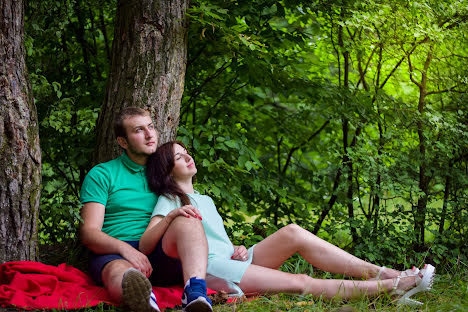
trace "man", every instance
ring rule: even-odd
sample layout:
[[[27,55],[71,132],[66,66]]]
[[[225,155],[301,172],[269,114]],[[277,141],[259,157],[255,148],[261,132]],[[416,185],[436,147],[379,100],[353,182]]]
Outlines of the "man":
[[[145,110],[133,107],[123,108],[114,121],[114,129],[117,142],[124,150],[121,156],[108,162],[100,164],[91,169],[83,182],[80,200],[82,204],[81,214],[83,222],[80,228],[80,236],[83,244],[92,251],[89,269],[91,275],[98,284],[102,283],[117,302],[121,302],[134,311],[159,311],[151,285],[164,286],[185,282],[183,306],[185,311],[212,311],[210,299],[206,296],[206,286],[205,279],[208,249],[203,227],[197,218],[177,217],[168,226],[154,251],[147,256],[138,250],[138,242],[150,220],[153,209],[157,201],[157,196],[149,190],[146,180],[145,167],[147,157],[157,149],[158,136],[149,113]]]

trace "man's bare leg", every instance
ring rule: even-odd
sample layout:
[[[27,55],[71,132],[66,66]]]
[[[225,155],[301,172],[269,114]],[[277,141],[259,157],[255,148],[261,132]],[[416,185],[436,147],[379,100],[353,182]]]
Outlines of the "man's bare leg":
[[[138,270],[134,268],[128,261],[121,259],[117,260],[114,260],[105,265],[101,273],[103,283],[113,300],[117,303],[124,303],[128,307],[134,311],[144,312],[159,311],[156,301],[156,297],[152,291],[152,286],[148,279]]]
[[[122,300],[122,280],[124,272],[133,266],[127,261],[118,259],[120,260],[115,260],[108,263],[103,269],[101,274],[103,283],[108,292],[113,300],[119,304]]]

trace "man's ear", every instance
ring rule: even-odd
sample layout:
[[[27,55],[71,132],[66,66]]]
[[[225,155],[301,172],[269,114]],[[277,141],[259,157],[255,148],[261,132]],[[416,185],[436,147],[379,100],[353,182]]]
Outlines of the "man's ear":
[[[117,138],[117,142],[122,148],[126,150],[128,148],[128,144],[126,138],[120,136],[118,137]]]

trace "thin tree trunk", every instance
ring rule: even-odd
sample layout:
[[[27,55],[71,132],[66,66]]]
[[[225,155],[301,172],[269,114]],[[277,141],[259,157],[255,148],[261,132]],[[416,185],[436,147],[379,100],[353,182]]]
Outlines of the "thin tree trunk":
[[[0,160],[0,263],[16,260],[37,260],[37,222],[39,207],[41,176],[41,155],[39,143],[38,120],[31,92],[31,88],[27,78],[27,71],[25,63],[24,34],[24,1],[4,0],[0,2]]]
[[[174,138],[179,119],[181,97],[183,92],[187,57],[187,33],[188,25],[185,13],[188,6],[188,0],[165,1],[161,0],[146,0],[138,1],[120,0],[117,8],[110,75],[107,88],[107,93],[97,123],[97,142],[94,157],[94,163],[106,161],[121,153],[115,142],[113,131],[113,119],[116,113],[121,109],[128,106],[136,106],[150,110],[160,135],[158,142],[162,143]]]
[[[343,142],[343,156],[342,165],[347,167],[347,180],[348,184],[347,195],[347,199],[348,217],[350,221],[350,230],[353,243],[357,241],[357,233],[356,229],[351,225],[354,219],[353,192],[353,164],[352,160],[348,157],[348,144],[349,126],[349,122],[346,117],[342,120]],[[345,89],[349,89],[349,53],[344,45],[343,36],[343,27],[339,25],[338,43],[342,50],[344,50],[343,52],[344,64],[343,62],[344,70],[344,78],[343,85]],[[340,15],[343,22],[346,17],[346,13],[344,8],[343,8]],[[357,132],[354,137],[354,139],[357,139]]]
[[[442,234],[444,230],[445,221],[446,217],[448,203],[451,185],[451,177],[450,173],[453,166],[453,165],[452,161],[449,161],[449,166],[448,173],[445,178],[445,179],[444,200],[442,209],[440,222],[439,227],[439,231],[438,229],[439,234]]]
[[[424,68],[421,72],[421,80],[419,83],[415,81],[412,75],[412,65],[409,57],[408,57],[410,69],[410,78],[419,88],[419,94],[418,107],[419,117],[417,123],[417,130],[419,141],[419,154],[420,159],[419,174],[419,188],[422,193],[418,198],[416,211],[414,228],[416,236],[416,243],[420,249],[423,247],[425,240],[425,222],[426,212],[429,190],[429,185],[430,179],[427,173],[426,146],[426,141],[424,135],[424,125],[422,119],[424,115],[425,107],[425,100],[427,93],[427,72],[432,59],[432,52],[433,46],[431,45],[425,61]]]
[[[342,173],[342,167],[338,168],[338,169],[334,179],[333,187],[331,193],[332,194],[326,208],[322,210],[321,214],[318,221],[316,223],[312,232],[313,234],[317,234],[320,229],[323,222],[333,207],[338,197],[338,195],[336,194],[339,184]]]
[[[372,212],[374,215],[374,229],[377,234],[378,228],[379,215],[380,205],[381,178],[380,166],[382,165],[382,160],[381,158],[382,154],[382,150],[384,146],[383,131],[382,123],[380,118],[381,114],[379,102],[377,100],[377,95],[379,91],[381,71],[383,59],[383,48],[382,44],[379,48],[377,70],[377,74],[375,88],[375,93],[372,100],[372,104],[376,103],[378,116],[377,121],[378,121],[379,139],[379,144],[377,148],[378,157],[377,158],[377,172],[375,192],[374,196]]]
[[[105,47],[106,55],[109,62],[110,64],[111,60],[111,53],[109,43],[109,39],[108,39],[106,23],[105,22],[102,8],[101,7],[99,15],[100,25],[100,29],[103,34]]]
[[[80,6],[80,2],[76,1],[74,7],[75,12],[77,19],[77,25],[75,25],[75,30],[77,41],[80,43],[83,59],[85,66],[85,71],[88,84],[92,81],[89,63],[89,57],[86,39],[85,38],[85,31],[84,18],[82,10]]]

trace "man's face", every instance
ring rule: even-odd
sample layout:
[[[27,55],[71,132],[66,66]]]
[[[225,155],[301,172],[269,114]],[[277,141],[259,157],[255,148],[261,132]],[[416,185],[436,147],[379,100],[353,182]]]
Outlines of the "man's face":
[[[150,116],[134,116],[124,119],[123,123],[127,136],[126,138],[121,137],[117,138],[118,142],[122,148],[126,149],[128,156],[135,161],[133,158],[145,158],[151,154],[154,153],[157,147],[158,140],[158,136]]]

